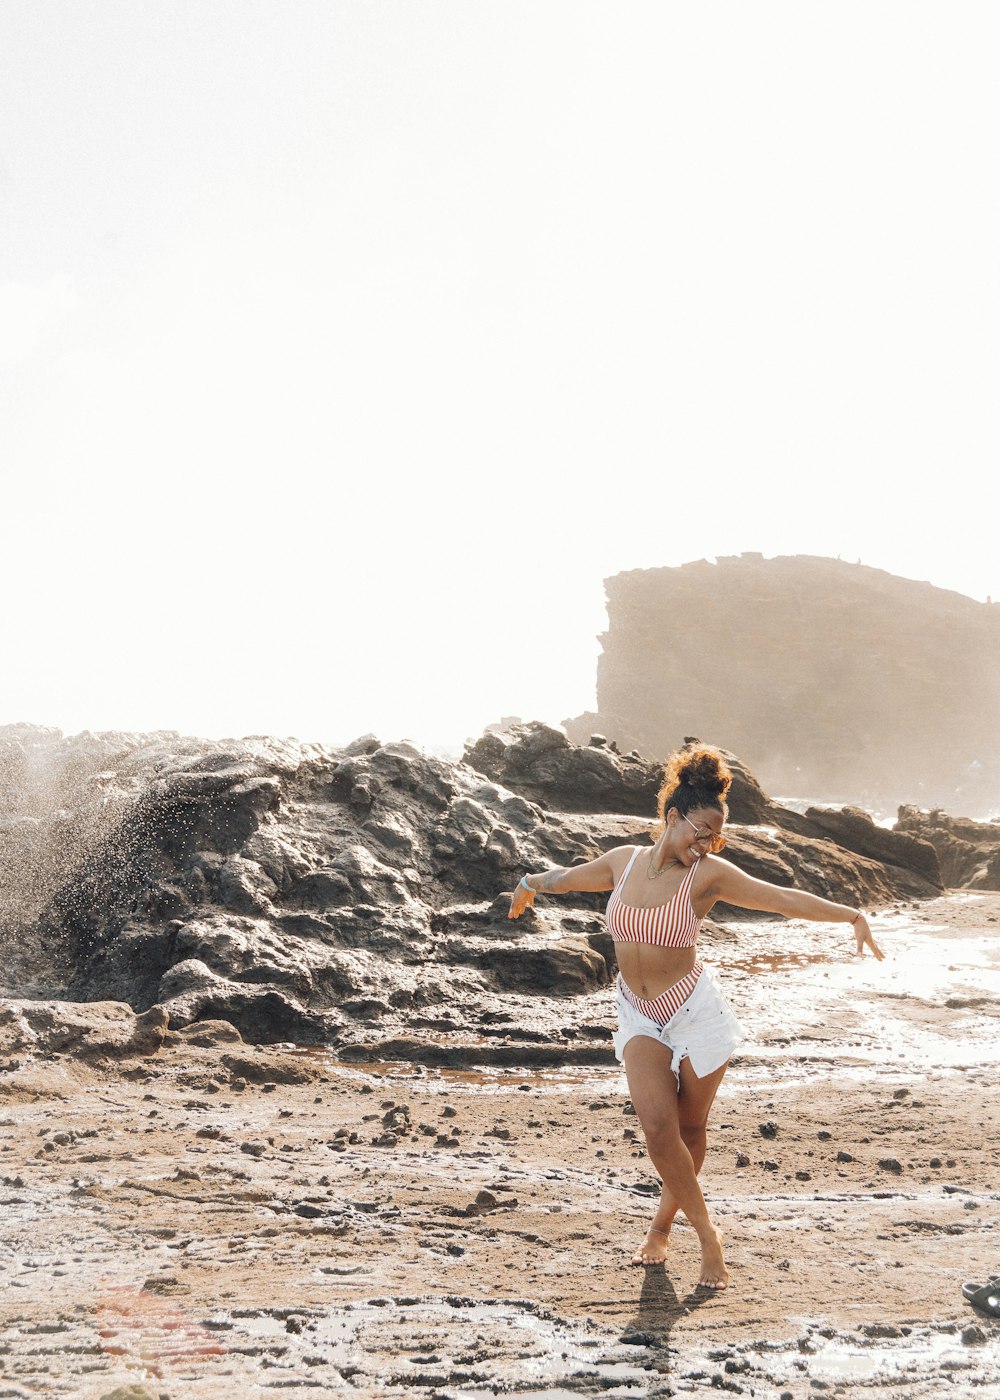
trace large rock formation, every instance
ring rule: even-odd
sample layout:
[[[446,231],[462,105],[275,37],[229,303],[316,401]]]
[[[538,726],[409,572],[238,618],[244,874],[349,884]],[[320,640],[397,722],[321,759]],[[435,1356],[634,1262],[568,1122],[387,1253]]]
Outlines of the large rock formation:
[[[516,922],[508,920],[509,893],[522,871],[585,861],[612,846],[648,840],[660,767],[601,743],[579,749],[546,725],[529,724],[473,744],[462,763],[448,763],[411,746],[367,737],[340,751],[270,739],[210,742],[169,735],[89,735],[73,740],[30,727],[0,732],[0,925],[8,996],[122,1004],[155,1017],[136,1030],[127,1019],[118,1041],[93,1024],[87,1033],[104,1054],[133,1052],[135,1037],[225,1019],[248,1041],[336,1045],[343,1055],[395,1055],[445,1062],[471,1056],[484,1064],[607,1059],[607,1026],[593,1021],[592,992],[610,984],[614,954],[600,914],[607,895],[584,894],[547,900]],[[918,839],[882,832],[860,814],[806,816],[774,806],[736,758],[728,857],[752,874],[868,907],[937,893],[936,851]],[[35,1011],[15,1021],[52,1044],[52,1026],[63,1016],[70,1046],[81,1038],[69,1016]],[[719,907],[705,926],[706,945],[731,938],[724,926],[734,911]],[[46,792],[59,804],[46,811]]]
[[[771,792],[891,810],[902,802],[969,812],[988,812],[1000,805],[1000,607],[854,563],[804,556],[774,558],[745,554],[676,567],[625,572],[606,580],[609,622],[597,673],[597,712],[566,721],[567,733],[580,744],[596,729],[624,748],[665,755],[688,733],[702,734],[739,753]]]
[[[977,822],[966,818],[953,818],[939,810],[928,811],[905,806],[900,809],[896,829],[932,846],[937,854],[942,877],[949,886],[985,890],[1000,890],[1000,821]]]

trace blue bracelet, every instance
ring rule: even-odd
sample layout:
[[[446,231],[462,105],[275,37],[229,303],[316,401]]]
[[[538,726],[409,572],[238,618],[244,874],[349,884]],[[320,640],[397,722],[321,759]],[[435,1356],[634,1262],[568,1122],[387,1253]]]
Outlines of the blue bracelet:
[[[518,883],[525,889],[530,892],[536,892],[535,887],[531,887],[527,882],[525,877],[523,875]]]

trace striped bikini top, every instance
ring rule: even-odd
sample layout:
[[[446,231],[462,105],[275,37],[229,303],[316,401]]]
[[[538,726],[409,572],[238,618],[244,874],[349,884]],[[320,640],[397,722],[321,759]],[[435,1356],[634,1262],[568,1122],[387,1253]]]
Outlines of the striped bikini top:
[[[690,898],[690,892],[700,857],[689,870],[677,891],[666,904],[648,908],[640,908],[624,904],[621,899],[621,892],[640,848],[636,846],[628,863],[613,890],[606,908],[607,926],[615,942],[634,942],[674,947],[689,947],[695,945],[702,920],[696,917]]]

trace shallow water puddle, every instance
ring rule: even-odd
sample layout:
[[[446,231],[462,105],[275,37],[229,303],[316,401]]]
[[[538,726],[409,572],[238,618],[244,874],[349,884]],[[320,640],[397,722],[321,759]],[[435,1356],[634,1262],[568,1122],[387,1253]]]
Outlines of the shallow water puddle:
[[[500,1385],[504,1394],[524,1393],[537,1400],[542,1396],[631,1393],[648,1382],[652,1367],[635,1354],[646,1349],[625,1345],[610,1337],[597,1337],[585,1327],[550,1315],[530,1301],[494,1302],[457,1296],[445,1301],[414,1297],[382,1298],[346,1303],[327,1314],[314,1309],[298,1310],[295,1331],[309,1348],[346,1372],[349,1367],[356,1386],[362,1374],[380,1378],[388,1389],[398,1386],[443,1387],[460,1386],[462,1395],[492,1395]],[[233,1310],[228,1321],[209,1325],[226,1326],[232,1351],[246,1351],[246,1338],[260,1342],[290,1364],[300,1338],[287,1332],[290,1309]],[[557,1383],[572,1377],[575,1384],[571,1391],[560,1389]]]
[[[975,1372],[977,1376],[1000,1378],[1000,1335],[977,1347],[966,1346],[957,1330],[920,1329],[902,1337],[875,1336],[870,1340],[844,1335],[824,1339],[814,1334],[809,1337],[809,1345],[816,1347],[815,1353],[807,1357],[805,1369],[810,1377],[834,1383],[841,1381],[887,1385],[912,1377],[916,1378],[965,1371]],[[787,1374],[787,1370],[771,1370],[776,1380]]]

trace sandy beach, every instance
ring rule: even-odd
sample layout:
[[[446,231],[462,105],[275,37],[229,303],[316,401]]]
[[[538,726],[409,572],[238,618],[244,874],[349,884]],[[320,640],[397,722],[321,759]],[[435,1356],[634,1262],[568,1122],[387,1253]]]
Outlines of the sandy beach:
[[[997,1271],[997,1003],[1000,896],[957,893],[878,919],[886,963],[848,958],[834,930],[816,925],[734,925],[712,958],[752,1036],[733,1063],[715,1106],[703,1182],[726,1239],[733,1286],[718,1296],[695,1289],[699,1256],[694,1232],[679,1221],[665,1267],[630,1267],[656,1188],[618,1066],[479,1070],[338,1061],[324,1051],[242,1045],[226,1025],[194,1026],[152,1057],[106,1072],[62,1056],[31,1060],[5,1076],[0,1111],[4,1256],[0,1395],[101,1397],[132,1385],[131,1396],[387,1395],[466,1396],[691,1395],[713,1390],[762,1398],[853,1393],[897,1398],[1000,1394],[1000,1326],[969,1308],[959,1285]],[[594,1038],[611,1029],[608,989],[589,998]]]

